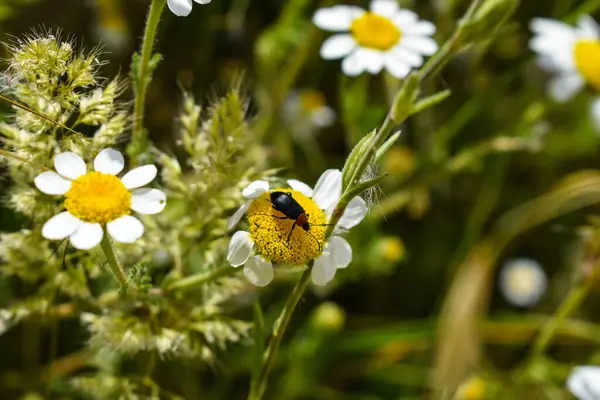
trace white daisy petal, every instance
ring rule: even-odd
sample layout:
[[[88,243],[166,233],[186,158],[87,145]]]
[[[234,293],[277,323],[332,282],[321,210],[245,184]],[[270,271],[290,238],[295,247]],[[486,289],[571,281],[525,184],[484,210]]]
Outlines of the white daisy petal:
[[[438,45],[432,38],[423,36],[406,36],[401,38],[402,45],[406,46],[418,52],[427,56],[432,55],[436,53],[438,49]]]
[[[569,100],[583,88],[585,82],[579,74],[569,74],[567,75],[560,75],[553,78],[549,81],[548,90],[551,98],[558,102],[565,102]]]
[[[388,62],[396,62],[406,64],[406,66],[415,68],[420,67],[423,63],[423,57],[417,52],[409,48],[405,47],[401,45],[396,46],[387,53]]]
[[[269,191],[269,183],[263,180],[258,180],[250,183],[247,187],[243,189],[242,194],[244,198],[250,199],[254,199],[258,197],[262,194]]]
[[[101,151],[96,157],[94,161],[94,168],[96,171],[108,174],[115,175],[122,171],[124,167],[124,159],[123,155],[119,152],[113,149],[108,148]]]
[[[359,224],[363,220],[366,215],[368,211],[368,207],[366,201],[362,197],[358,196],[351,200],[346,209],[337,226],[347,230]]]
[[[250,202],[244,202],[246,203],[242,204],[230,218],[228,222],[228,231],[234,228],[239,222],[248,209],[250,204]]]
[[[575,368],[568,378],[566,385],[569,391],[579,400],[598,400],[600,397],[600,367],[596,366],[580,366]]]
[[[70,234],[69,240],[73,247],[80,250],[88,250],[98,245],[101,241],[104,234],[102,227],[99,223],[91,223],[83,222],[75,232],[71,236]]]
[[[342,183],[342,174],[340,170],[334,169],[329,169],[322,174],[316,184],[313,193],[313,199],[320,208],[324,210],[331,210],[337,203],[341,197]]]
[[[343,238],[339,236],[332,236],[329,240],[328,245],[328,249],[330,253],[331,261],[336,268],[339,269],[345,268],[349,265],[352,260],[352,249],[349,243]]]
[[[138,218],[130,215],[124,215],[117,219],[109,222],[106,224],[107,231],[112,238],[118,242],[123,243],[133,243],[144,235],[144,226]]]
[[[431,36],[435,34],[436,30],[436,26],[432,22],[424,20],[421,20],[411,25],[407,25],[404,27],[402,29],[403,34],[414,36]]]
[[[583,15],[578,19],[578,24],[579,32],[582,37],[586,39],[598,39],[600,32],[600,28],[595,20],[591,16],[587,15]]]
[[[362,53],[358,51],[360,49],[356,49],[356,50],[344,58],[342,62],[342,70],[344,74],[348,76],[353,77],[360,75],[365,69],[363,60],[361,58]]]
[[[44,225],[41,232],[43,237],[50,240],[61,240],[71,235],[80,227],[83,222],[71,214],[67,210],[56,215],[47,221]]]
[[[596,97],[591,103],[590,107],[590,111],[592,118],[593,123],[596,130],[600,132],[600,97]]]
[[[418,21],[418,17],[416,13],[410,10],[406,9],[399,9],[396,13],[393,19],[394,22],[398,27],[402,28],[402,26],[411,25]]]
[[[71,185],[71,181],[64,178],[52,171],[45,171],[36,176],[34,182],[37,188],[41,191],[46,194],[53,195],[62,195],[70,189]]]
[[[64,177],[74,180],[80,176],[86,173],[86,166],[84,160],[78,155],[74,153],[70,152],[63,152],[55,156],[54,163],[55,168],[58,173]]]
[[[149,188],[142,188],[131,191],[131,209],[136,212],[143,214],[153,215],[162,211],[166,205],[166,194],[160,190]]]
[[[248,259],[244,266],[244,273],[247,278],[250,282],[256,286],[262,287],[267,285],[273,280],[274,274],[274,270],[271,262],[267,261],[263,257],[259,256],[255,256]]]
[[[251,238],[249,233],[244,231],[237,231],[232,237],[229,246],[227,258],[228,261],[232,266],[237,267],[243,264],[247,261],[250,256],[254,244]]]
[[[317,10],[313,17],[313,23],[318,27],[325,30],[338,32],[343,31],[348,31],[350,28],[353,21],[363,15],[365,11],[359,7],[342,5],[337,5],[332,7]]]
[[[308,197],[312,197],[313,195],[313,189],[309,186],[303,182],[293,179],[291,179],[287,181],[288,185],[293,189],[300,192]]]
[[[573,29],[571,26],[563,22],[551,19],[543,18],[533,18],[530,23],[530,27],[531,31],[537,34],[555,34],[572,35],[574,34]]]
[[[132,189],[141,187],[151,182],[156,177],[157,173],[157,169],[155,165],[150,164],[135,168],[125,174],[121,179],[124,186],[128,189]]]
[[[399,79],[405,78],[409,73],[411,69],[410,65],[403,59],[399,57],[395,51],[391,51],[385,54],[385,62],[386,70],[393,76]]]
[[[321,47],[320,52],[321,57],[326,60],[338,59],[343,57],[349,54],[357,45],[355,39],[349,34],[337,34],[332,36],[325,40]]]
[[[372,0],[370,8],[373,13],[378,14],[385,17],[391,18],[395,16],[399,8],[398,3],[394,0]]]
[[[364,69],[371,74],[375,75],[381,72],[385,63],[385,53],[377,50],[360,48],[355,51],[360,54],[358,55],[363,61]]]
[[[202,5],[208,4],[212,1],[210,0],[193,0],[196,2],[200,4],[204,4]]]
[[[323,286],[330,282],[334,278],[337,268],[333,263],[329,252],[324,251],[320,257],[316,259],[312,268],[311,273],[311,279],[315,285]]]
[[[186,16],[190,14],[192,10],[192,0],[167,0],[167,4],[170,10],[177,16]]]

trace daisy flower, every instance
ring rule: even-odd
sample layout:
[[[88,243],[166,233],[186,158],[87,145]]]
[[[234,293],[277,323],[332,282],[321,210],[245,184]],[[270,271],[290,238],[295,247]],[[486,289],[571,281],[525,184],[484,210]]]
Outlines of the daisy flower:
[[[556,20],[540,18],[533,19],[530,26],[534,35],[530,42],[530,48],[539,55],[539,65],[554,75],[550,81],[548,87],[549,94],[555,101],[564,102],[569,100],[587,84],[596,91],[600,91],[600,27],[590,16],[586,15],[580,17],[576,27]],[[597,126],[600,126],[600,98],[596,98],[591,105],[591,113]]]
[[[324,30],[339,32],[326,40],[320,50],[321,56],[326,60],[343,58],[342,69],[347,76],[356,76],[366,71],[371,74],[377,74],[384,68],[396,78],[405,78],[411,69],[419,67],[423,64],[423,56],[433,55],[438,49],[438,45],[431,37],[437,29],[431,22],[420,20],[414,12],[406,9],[400,9],[395,0],[372,0],[369,12],[356,6],[338,5],[317,10],[313,18],[314,24]]]
[[[507,302],[514,306],[528,308],[537,304],[545,292],[547,287],[547,277],[540,264],[533,260],[525,258],[511,259],[503,265],[500,271],[500,275],[499,282],[500,290]]]
[[[254,181],[243,190],[243,195],[248,201],[240,207],[228,222],[231,230],[247,212],[250,225],[249,231],[236,231],[230,242],[227,259],[235,268],[244,264],[244,274],[256,286],[266,286],[273,278],[274,273],[273,264],[304,265],[314,259],[311,275],[314,284],[323,286],[333,279],[337,269],[348,267],[352,259],[352,250],[349,243],[338,234],[353,227],[362,221],[368,210],[366,202],[360,197],[354,198],[349,204],[344,214],[338,223],[333,235],[325,242],[325,235],[330,217],[341,196],[342,182],[342,173],[338,170],[327,170],[320,177],[314,190],[304,183],[297,180],[287,180],[289,188],[276,188],[271,190],[268,182],[262,180]],[[280,212],[274,209],[269,197],[272,192],[283,192],[292,197],[306,212],[306,224],[296,226],[296,221],[287,218]]]
[[[577,366],[569,376],[567,380],[567,389],[579,400],[595,400],[600,399],[600,367],[596,366]]]
[[[287,124],[295,136],[299,139],[304,139],[312,137],[318,130],[331,126],[334,122],[336,117],[335,111],[326,104],[324,95],[316,90],[306,89],[299,91],[294,91],[289,94],[284,101],[282,111],[282,118]]]
[[[166,204],[166,194],[160,190],[148,188],[141,188],[149,183],[156,177],[157,169],[154,165],[146,165],[133,169],[119,179],[116,175],[124,169],[124,159],[122,154],[112,149],[103,149],[94,160],[94,171],[88,172],[84,160],[75,153],[65,152],[57,154],[54,160],[55,171],[42,172],[35,178],[34,183],[39,190],[46,194],[64,196],[64,206],[66,210],[49,219],[42,228],[42,236],[51,240],[61,240],[68,237],[73,247],[82,250],[91,249],[100,243],[106,231],[117,242],[132,243],[143,235],[144,227],[140,220],[129,214],[133,211],[142,214],[156,214],[163,210]]]
[[[192,4],[193,6],[192,0],[167,0],[167,4],[169,8],[175,15],[180,16],[186,16],[190,14],[192,10]],[[207,4],[211,2],[211,0],[193,0],[200,4]]]

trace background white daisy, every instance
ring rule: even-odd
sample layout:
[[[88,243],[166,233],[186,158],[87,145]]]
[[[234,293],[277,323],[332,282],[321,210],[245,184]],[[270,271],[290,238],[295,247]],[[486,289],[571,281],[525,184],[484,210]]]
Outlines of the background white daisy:
[[[567,389],[579,400],[595,400],[600,399],[600,367],[596,366],[578,366],[572,371],[567,380]]]
[[[168,7],[175,15],[180,16],[186,16],[190,14],[192,10],[193,5],[192,0],[167,0]],[[207,4],[211,2],[211,0],[193,0],[200,4]]]
[[[327,39],[321,47],[320,54],[325,59],[342,59],[342,71],[349,76],[356,76],[364,72],[377,75],[384,68],[396,78],[405,78],[411,69],[420,67],[423,63],[423,56],[431,56],[438,50],[438,45],[431,37],[437,29],[431,22],[420,20],[415,12],[405,9],[400,9],[396,1],[388,0],[373,0],[370,6],[370,12],[356,6],[338,5],[317,10],[313,18],[314,24],[322,29],[338,33]]]

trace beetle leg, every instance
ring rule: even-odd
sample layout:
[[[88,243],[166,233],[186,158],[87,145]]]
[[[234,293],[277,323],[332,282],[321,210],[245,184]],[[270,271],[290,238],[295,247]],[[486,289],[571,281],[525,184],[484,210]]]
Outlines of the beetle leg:
[[[291,237],[291,235],[296,225],[295,223],[291,225],[293,226],[292,227],[289,234],[288,235],[287,240],[288,244]]]

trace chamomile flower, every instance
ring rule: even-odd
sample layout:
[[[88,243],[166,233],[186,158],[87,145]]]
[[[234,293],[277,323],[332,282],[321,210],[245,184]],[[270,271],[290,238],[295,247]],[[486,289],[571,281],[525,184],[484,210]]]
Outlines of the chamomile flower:
[[[537,304],[545,292],[547,287],[547,277],[540,264],[533,260],[525,258],[516,258],[508,261],[501,267],[499,280],[500,290],[505,299],[513,306],[529,308]]]
[[[300,140],[310,138],[321,129],[331,126],[334,123],[336,115],[334,110],[326,104],[323,94],[316,90],[309,89],[298,91],[294,91],[289,94],[283,102],[282,119],[289,127],[294,136]]]
[[[71,152],[58,153],[54,160],[55,171],[42,172],[35,178],[34,182],[38,189],[46,194],[64,196],[65,211],[58,214],[46,222],[42,229],[42,236],[51,240],[61,240],[68,237],[73,247],[82,250],[91,249],[101,242],[105,230],[115,241],[123,243],[132,243],[143,235],[144,227],[140,220],[129,214],[133,211],[142,214],[155,214],[161,212],[166,204],[166,194],[160,190],[142,187],[151,182],[156,177],[157,171],[155,165],[146,165],[133,169],[119,179],[116,175],[124,169],[124,159],[121,153],[112,149],[103,149],[94,160],[94,171],[88,172],[84,160],[79,156]]]
[[[579,400],[595,400],[600,399],[600,367],[596,366],[577,366],[569,376],[566,383],[569,391]]]
[[[190,14],[192,10],[193,5],[192,0],[167,0],[167,4],[169,8],[175,15],[180,16],[186,16]],[[211,2],[211,0],[193,0],[200,4],[207,4]]]
[[[580,91],[586,84],[596,91],[600,91],[600,27],[590,16],[586,15],[580,17],[576,27],[556,20],[540,18],[533,19],[530,26],[534,35],[530,42],[530,48],[538,54],[540,66],[554,75],[550,81],[548,87],[549,94],[555,101],[562,102],[567,101]],[[592,103],[590,111],[596,125],[600,128],[600,98],[596,98]]]
[[[273,264],[304,265],[314,259],[311,275],[313,283],[317,285],[325,285],[333,279],[337,269],[348,267],[352,259],[352,250],[349,243],[338,234],[353,227],[362,221],[368,210],[367,203],[359,196],[352,200],[337,225],[333,235],[325,243],[325,235],[330,217],[341,196],[342,175],[340,170],[327,170],[320,177],[314,190],[304,183],[296,180],[287,180],[289,188],[276,188],[271,190],[268,182],[260,180],[253,182],[243,190],[243,196],[249,200],[230,218],[229,229],[233,228],[246,212],[250,225],[249,232],[238,230],[231,238],[227,259],[235,267],[243,265],[246,277],[256,286],[266,286],[274,277]],[[283,192],[292,197],[305,211],[308,231],[301,226],[295,226],[296,220],[287,219],[281,212],[274,209],[269,196],[274,191]]]
[[[431,37],[437,29],[431,22],[420,20],[415,12],[400,8],[395,0],[372,0],[369,12],[356,6],[338,5],[317,10],[313,18],[314,24],[324,30],[339,32],[326,40],[321,47],[320,54],[325,60],[343,58],[342,71],[349,76],[356,76],[366,71],[371,74],[377,74],[384,68],[396,78],[405,78],[411,69],[420,67],[423,63],[423,56],[432,56],[438,49],[438,45]]]

